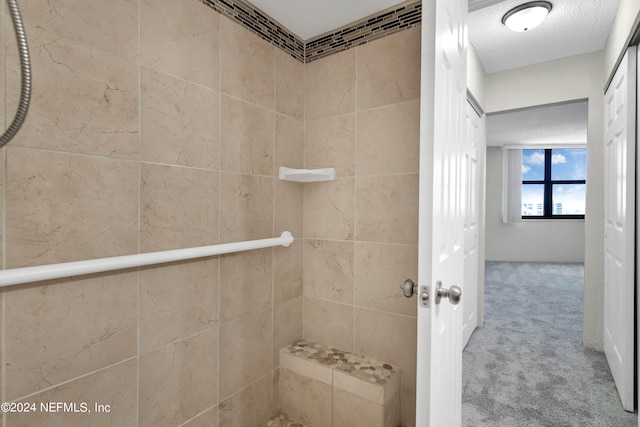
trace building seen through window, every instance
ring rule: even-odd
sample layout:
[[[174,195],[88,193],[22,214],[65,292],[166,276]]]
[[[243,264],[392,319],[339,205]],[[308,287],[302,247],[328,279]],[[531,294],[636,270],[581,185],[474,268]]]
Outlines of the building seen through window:
[[[587,148],[562,148],[560,149],[524,149],[522,153],[522,218],[584,218],[585,212],[586,178],[586,168]]]

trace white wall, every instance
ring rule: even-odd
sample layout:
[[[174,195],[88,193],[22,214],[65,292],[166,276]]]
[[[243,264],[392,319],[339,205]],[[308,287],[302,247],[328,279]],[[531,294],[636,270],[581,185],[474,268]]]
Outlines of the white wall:
[[[604,78],[608,80],[613,73],[619,61],[625,52],[630,40],[631,36],[640,16],[640,0],[621,0],[614,23],[605,47],[605,71]]]
[[[467,70],[467,87],[479,105],[484,109],[485,97],[485,85],[486,73],[482,64],[473,46],[469,42],[468,47]]]
[[[603,189],[602,185],[603,169],[603,93],[604,71],[604,51],[591,53],[560,59],[517,69],[486,75],[485,90],[485,112],[490,113],[568,101],[587,99],[589,104],[588,119],[588,141],[587,182],[585,232],[586,247],[584,256],[585,268],[584,311],[584,345],[599,349],[603,349],[603,220]],[[487,233],[487,241],[492,237]]]
[[[561,262],[583,262],[585,253],[585,222],[581,220],[531,220],[516,224],[503,224],[502,219],[502,189],[503,179],[502,168],[503,150],[498,147],[487,147],[486,166],[487,175],[486,212],[486,259],[498,261]]]

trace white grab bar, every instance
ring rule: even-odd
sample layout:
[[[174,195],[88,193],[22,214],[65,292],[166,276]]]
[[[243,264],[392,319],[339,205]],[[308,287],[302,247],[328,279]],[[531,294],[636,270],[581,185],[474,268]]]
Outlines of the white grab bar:
[[[0,270],[0,287],[80,275],[138,267],[230,253],[279,246],[287,247],[295,240],[289,231],[284,231],[280,237],[231,243],[146,253],[71,262],[4,270]]]

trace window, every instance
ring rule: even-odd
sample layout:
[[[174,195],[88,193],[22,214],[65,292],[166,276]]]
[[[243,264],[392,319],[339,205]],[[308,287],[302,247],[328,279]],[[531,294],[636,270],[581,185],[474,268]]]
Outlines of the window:
[[[586,148],[564,148],[562,149],[523,149],[522,154],[522,218],[584,218],[585,212],[586,177]]]

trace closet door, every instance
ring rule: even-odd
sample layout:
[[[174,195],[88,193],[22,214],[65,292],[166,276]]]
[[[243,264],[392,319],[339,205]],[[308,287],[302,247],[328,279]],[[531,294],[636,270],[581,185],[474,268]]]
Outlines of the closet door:
[[[482,139],[481,116],[468,101],[466,107],[466,128],[463,163],[463,172],[466,191],[463,197],[464,225],[464,279],[462,289],[465,296],[463,303],[463,348],[467,344],[478,323],[478,283],[479,261],[479,213],[478,204],[480,189],[479,185],[480,181],[478,162],[478,157]]]
[[[605,95],[605,161],[604,184],[605,199],[604,260],[604,341],[605,353],[624,408],[628,411],[634,411],[634,337],[635,261],[635,189],[636,97],[636,47],[630,47],[624,57]]]

